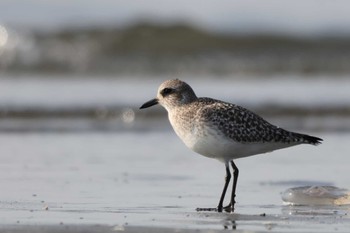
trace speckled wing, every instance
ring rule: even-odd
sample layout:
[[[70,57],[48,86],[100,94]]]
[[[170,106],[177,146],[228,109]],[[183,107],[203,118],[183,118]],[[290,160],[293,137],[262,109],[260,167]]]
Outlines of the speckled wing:
[[[200,103],[204,105],[200,113],[201,119],[216,128],[224,135],[237,142],[245,143],[264,142],[298,143],[303,143],[302,134],[293,133],[273,125],[268,122],[261,117],[242,107],[228,103],[208,98],[199,98]]]

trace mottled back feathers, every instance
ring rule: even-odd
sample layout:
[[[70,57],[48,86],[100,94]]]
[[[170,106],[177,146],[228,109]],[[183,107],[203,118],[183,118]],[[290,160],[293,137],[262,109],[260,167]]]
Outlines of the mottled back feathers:
[[[207,124],[211,125],[219,130],[223,134],[228,137],[237,142],[245,143],[264,142],[299,143],[305,143],[316,144],[320,143],[321,139],[307,135],[290,132],[271,124],[256,114],[240,106],[209,98],[199,98],[196,102],[191,104],[201,105],[200,111],[197,111],[198,117]]]

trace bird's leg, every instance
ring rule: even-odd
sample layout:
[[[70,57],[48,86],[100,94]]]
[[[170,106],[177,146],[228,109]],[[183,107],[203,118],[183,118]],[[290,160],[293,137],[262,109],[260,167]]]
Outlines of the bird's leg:
[[[229,166],[229,162],[225,163],[226,173],[225,180],[225,184],[221,196],[218,207],[216,208],[198,208],[195,210],[200,211],[215,211],[222,212],[223,208],[223,203],[226,192],[230,181],[231,177]]]
[[[229,164],[227,163],[225,163],[226,171],[225,182],[222,194],[221,195],[221,196],[218,206],[217,210],[218,212],[222,212],[223,208],[223,203],[226,192],[230,181],[231,177],[229,166]]]
[[[224,207],[225,211],[230,212],[234,212],[234,208],[236,201],[235,202],[236,192],[237,181],[238,179],[239,171],[237,167],[233,161],[231,161],[231,165],[233,169],[233,175],[234,177],[232,191],[230,204],[228,206]]]

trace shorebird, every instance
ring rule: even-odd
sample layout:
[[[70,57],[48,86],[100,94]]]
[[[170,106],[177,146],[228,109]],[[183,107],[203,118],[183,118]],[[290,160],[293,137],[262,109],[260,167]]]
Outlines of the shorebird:
[[[175,132],[188,148],[204,156],[217,159],[221,161],[225,164],[226,174],[224,187],[217,208],[197,208],[198,211],[216,211],[221,212],[224,210],[228,212],[234,212],[237,182],[239,171],[233,160],[236,159],[269,152],[276,150],[301,144],[308,144],[317,145],[321,143],[322,139],[304,134],[288,131],[271,124],[258,115],[240,106],[211,98],[198,98],[192,88],[186,83],[177,79],[162,82],[158,90],[157,97],[143,104],[140,109],[148,108],[154,105],[159,104],[167,110],[169,120]],[[230,202],[227,206],[223,207],[224,200],[231,177],[229,164],[231,164],[233,171],[233,183]]]

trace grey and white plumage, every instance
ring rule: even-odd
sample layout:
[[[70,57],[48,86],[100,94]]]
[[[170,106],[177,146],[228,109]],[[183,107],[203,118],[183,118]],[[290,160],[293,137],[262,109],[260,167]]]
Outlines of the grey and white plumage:
[[[198,98],[191,87],[186,83],[180,80],[176,79],[166,81],[160,85],[156,99],[147,102],[140,108],[146,108],[158,103],[164,107],[167,111],[170,122],[174,130],[187,147],[204,156],[217,159],[225,163],[227,172],[229,162],[235,159],[268,152],[283,148],[301,144],[311,144],[316,145],[321,143],[322,139],[307,135],[288,131],[271,124],[256,114],[244,108],[237,105],[209,98]],[[232,161],[232,166],[239,171]],[[234,204],[231,199],[232,208]]]

